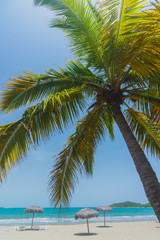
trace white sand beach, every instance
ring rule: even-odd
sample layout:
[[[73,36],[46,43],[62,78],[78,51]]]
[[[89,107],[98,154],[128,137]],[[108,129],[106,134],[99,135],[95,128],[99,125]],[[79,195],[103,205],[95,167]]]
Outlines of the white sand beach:
[[[62,225],[48,225],[47,230],[37,231],[30,230],[20,231],[16,231],[14,226],[0,226],[0,240],[78,240],[83,239],[98,240],[102,240],[106,239],[111,240],[160,240],[160,231],[156,230],[155,227],[160,225],[157,221],[147,221],[145,222],[111,222],[106,223],[106,227],[103,227],[103,223],[90,223],[90,230],[91,234],[89,236],[87,233],[87,228],[86,224]]]

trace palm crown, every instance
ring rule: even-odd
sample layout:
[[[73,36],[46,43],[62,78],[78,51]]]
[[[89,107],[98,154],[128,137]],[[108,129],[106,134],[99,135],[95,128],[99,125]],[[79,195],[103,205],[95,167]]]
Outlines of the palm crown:
[[[77,172],[84,171],[88,174],[92,174],[94,159],[94,153],[98,144],[104,136],[107,130],[112,140],[114,137],[113,130],[117,105],[124,111],[125,118],[141,147],[160,158],[160,96],[159,92],[160,86],[159,76],[160,68],[160,50],[159,43],[160,39],[159,14],[160,7],[158,2],[152,5],[146,0],[117,0],[103,1],[94,5],[89,0],[87,3],[83,0],[35,0],[35,5],[44,5],[56,12],[57,18],[51,21],[51,27],[56,27],[63,30],[69,41],[72,50],[75,56],[75,60],[69,60],[65,67],[55,70],[51,69],[43,74],[36,74],[28,72],[12,78],[10,82],[6,84],[6,88],[3,92],[1,107],[3,111],[10,112],[24,105],[41,99],[40,103],[28,108],[20,120],[0,127],[0,165],[1,169],[0,176],[2,180],[10,168],[19,162],[33,144],[38,144],[41,138],[44,138],[54,131],[60,131],[76,118],[80,111],[87,109],[86,114],[77,124],[75,133],[69,137],[65,147],[59,154],[50,176],[51,200],[57,205],[68,204],[77,179]],[[90,105],[87,107],[87,100]]]

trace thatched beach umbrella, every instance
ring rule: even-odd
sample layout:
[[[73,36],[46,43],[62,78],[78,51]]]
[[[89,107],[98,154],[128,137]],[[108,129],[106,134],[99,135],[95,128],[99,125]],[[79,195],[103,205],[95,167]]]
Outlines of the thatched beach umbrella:
[[[97,211],[102,211],[104,214],[104,227],[105,225],[105,212],[112,212],[113,211],[111,207],[105,205],[101,205],[103,206],[97,207]]]
[[[89,233],[89,228],[88,219],[90,218],[97,217],[99,213],[98,211],[92,209],[86,208],[84,209],[82,209],[75,214],[75,218],[76,220],[80,218],[82,219],[86,219],[87,221],[88,235]]]
[[[32,206],[30,207],[25,209],[25,213],[33,213],[31,227],[32,230],[33,224],[34,214],[37,213],[43,213],[43,208],[42,208],[38,206]]]

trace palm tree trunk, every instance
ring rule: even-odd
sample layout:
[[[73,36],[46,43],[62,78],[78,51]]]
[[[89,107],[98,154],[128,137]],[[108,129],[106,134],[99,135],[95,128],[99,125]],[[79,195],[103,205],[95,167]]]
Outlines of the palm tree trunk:
[[[120,106],[119,104],[115,103],[111,103],[112,110],[113,112],[114,118],[123,136],[134,162],[136,168],[141,180],[147,197],[150,203],[153,208],[156,215],[160,223],[160,183],[159,183],[156,175],[152,168],[143,151],[132,132],[121,111]]]

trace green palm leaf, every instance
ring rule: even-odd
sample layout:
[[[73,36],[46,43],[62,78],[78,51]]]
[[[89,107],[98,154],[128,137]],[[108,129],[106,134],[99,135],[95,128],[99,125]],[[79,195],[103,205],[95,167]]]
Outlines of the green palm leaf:
[[[159,157],[160,157],[160,126],[157,125],[156,122],[151,121],[145,114],[138,112],[136,112],[133,108],[129,108],[125,110],[125,115],[128,122],[132,130],[137,138],[138,142],[139,142],[143,149],[145,149],[153,155]]]
[[[4,125],[0,127],[0,143],[1,141],[0,148],[0,180],[2,183],[2,178],[6,176],[6,173],[18,163],[26,154],[29,149],[30,145],[32,145],[32,140],[28,130],[26,128],[23,123],[22,118],[18,121],[10,124]]]
[[[155,71],[159,71],[158,67],[159,63],[159,57],[160,49],[157,43],[159,42],[160,35],[158,30],[158,25],[155,19],[151,17],[150,9],[148,5],[149,1],[143,1],[139,0],[135,1],[119,0],[115,1],[111,0],[112,1],[103,1],[100,7],[105,21],[106,22],[102,31],[102,43],[104,44],[105,52],[105,59],[110,67],[111,71],[112,81],[117,81],[117,86],[122,75],[128,65],[134,70],[142,76],[147,76]]]
[[[52,88],[53,82],[51,81],[53,77],[50,75],[42,75],[29,72],[25,71],[23,75],[19,75],[12,78],[10,82],[5,85],[5,90],[3,90],[1,95],[2,95],[1,109],[7,111],[11,111],[21,106],[34,101],[45,96],[50,93]]]
[[[77,173],[82,172],[84,169],[88,174],[92,174],[93,165],[94,161],[94,153],[96,150],[98,144],[104,136],[106,128],[113,139],[113,118],[112,113],[109,107],[105,103],[97,108],[94,109],[85,116],[82,120],[78,122],[75,133],[69,137],[68,142],[67,140],[66,146],[59,154],[56,160],[56,162],[50,174],[50,182],[51,200],[55,205],[55,206],[59,205],[60,208],[63,205],[67,206],[74,190],[75,185],[78,179]]]
[[[150,109],[151,115],[151,119],[153,119],[153,121],[157,122],[157,125],[160,125],[160,107],[158,107],[152,106]]]
[[[71,122],[78,116],[79,112],[80,111],[81,111],[86,107],[86,103],[83,95],[80,90],[81,89],[74,89],[74,88],[69,90],[65,90],[60,93],[58,93],[54,96],[55,95],[51,95],[45,100],[35,106],[28,108],[25,112],[23,116],[23,121],[26,127],[30,132],[31,135],[34,143],[38,144],[41,138],[44,138],[50,134],[50,133],[58,131],[62,131],[63,128],[67,126],[67,124]]]
[[[151,109],[155,108],[160,110],[160,98],[159,94],[156,89],[152,90],[143,90],[141,89],[139,90],[135,88],[135,89],[130,90],[126,91],[130,94],[124,98],[130,100],[134,103],[134,108],[135,108],[139,111],[151,116]]]
[[[61,28],[67,34],[71,47],[73,51],[81,60],[87,62],[91,66],[99,70],[103,68],[105,69],[105,63],[103,62],[102,55],[103,49],[99,43],[99,35],[103,22],[98,19],[96,14],[93,11],[90,4],[86,4],[84,0],[81,1],[77,0],[72,1],[68,0],[54,0],[56,1],[51,0],[45,1],[47,0],[34,0],[35,4],[38,5],[38,4],[47,6],[52,10],[56,11],[59,18],[55,19],[51,22],[51,26]]]
[[[122,48],[121,42],[125,41],[126,43],[126,38],[131,35],[132,36],[135,29],[140,20],[143,19],[143,12],[142,12],[147,5],[149,1],[135,0],[127,1],[129,0],[121,0],[123,1],[117,0],[111,0],[109,1],[102,1],[100,4],[100,9],[105,23],[104,27],[102,31],[102,37],[103,41],[106,51],[113,51],[108,53],[113,56],[113,61],[114,61],[120,46],[120,44]]]
[[[41,99],[48,96],[50,94],[55,94],[58,92],[74,87],[79,87],[83,85],[83,84],[87,84],[91,82],[99,86],[104,85],[104,82],[100,76],[97,76],[93,73],[86,67],[79,62],[74,60],[74,62],[70,60],[64,68],[59,68],[59,71],[54,71],[56,70],[51,69],[44,74],[37,74],[25,71],[25,75],[20,75],[12,78],[10,82],[6,84],[6,88],[2,92],[1,109],[7,111],[12,111],[24,105],[29,104],[33,102]]]
[[[77,89],[70,89],[69,91],[65,90],[58,94],[58,92],[55,96],[51,95],[48,98],[37,105],[27,109],[24,114],[22,119],[14,123],[6,125],[0,127],[0,139],[1,143],[0,148],[0,179],[2,182],[2,177],[5,176],[6,172],[23,158],[27,152],[32,144],[39,144],[41,139],[43,139],[54,131],[61,131],[70,122],[78,115],[79,111],[85,109],[85,102],[83,94]]]

